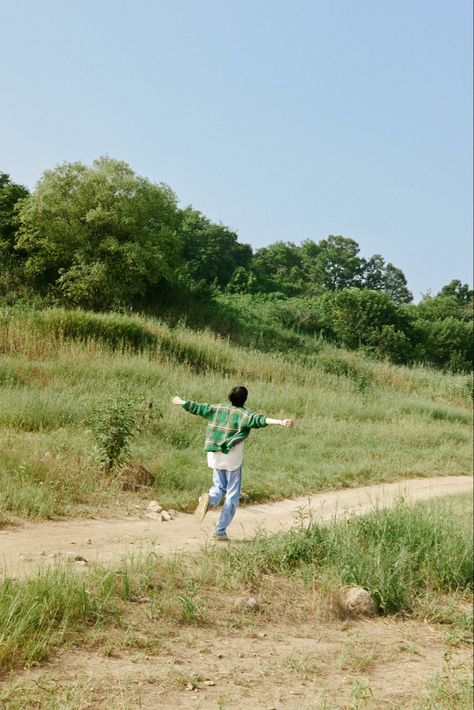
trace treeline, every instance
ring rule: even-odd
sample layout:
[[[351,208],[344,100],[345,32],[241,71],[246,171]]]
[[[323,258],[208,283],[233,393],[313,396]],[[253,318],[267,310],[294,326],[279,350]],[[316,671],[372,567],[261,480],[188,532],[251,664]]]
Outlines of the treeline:
[[[285,328],[310,335],[319,335],[349,348],[363,348],[398,362],[424,362],[457,371],[467,371],[471,365],[472,339],[472,290],[455,279],[435,296],[427,296],[415,307],[403,272],[378,254],[366,259],[360,256],[357,241],[341,236],[331,236],[318,242],[307,239],[300,244],[278,242],[254,251],[250,245],[239,243],[236,232],[221,224],[215,224],[194,208],[179,209],[176,196],[166,184],[155,184],[135,174],[127,164],[104,156],[89,166],[79,163],[65,163],[45,173],[31,194],[24,186],[13,183],[7,173],[0,173],[0,295],[4,301],[31,300],[97,310],[134,309],[157,313],[180,309],[191,323],[196,303],[222,308],[222,293],[226,308],[238,312],[244,302],[249,311],[255,302],[269,301]],[[214,327],[218,327],[218,318],[212,318]]]

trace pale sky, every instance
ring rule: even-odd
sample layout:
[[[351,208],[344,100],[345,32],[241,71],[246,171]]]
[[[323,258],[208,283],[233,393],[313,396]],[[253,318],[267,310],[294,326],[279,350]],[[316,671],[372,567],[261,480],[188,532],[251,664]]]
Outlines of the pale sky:
[[[434,293],[455,277],[472,284],[472,10],[470,0],[191,0],[14,0],[0,0],[2,71],[0,77],[0,170],[9,173],[12,179],[33,188],[43,172],[64,161],[90,162],[103,154],[126,161],[139,174],[171,186],[183,207],[189,203],[213,220],[224,222],[255,248],[280,240],[297,242],[340,234],[358,240],[363,257],[379,253],[404,271],[416,300],[430,289]]]

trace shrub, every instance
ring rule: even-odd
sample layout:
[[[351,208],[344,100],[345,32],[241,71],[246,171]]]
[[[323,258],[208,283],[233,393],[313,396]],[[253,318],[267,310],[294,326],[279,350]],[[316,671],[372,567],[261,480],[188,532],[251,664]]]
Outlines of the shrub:
[[[130,458],[130,442],[136,429],[138,414],[138,406],[136,400],[128,398],[120,398],[118,399],[108,399],[97,408],[90,420],[91,428],[95,437],[99,462],[106,471],[110,471],[127,463]]]

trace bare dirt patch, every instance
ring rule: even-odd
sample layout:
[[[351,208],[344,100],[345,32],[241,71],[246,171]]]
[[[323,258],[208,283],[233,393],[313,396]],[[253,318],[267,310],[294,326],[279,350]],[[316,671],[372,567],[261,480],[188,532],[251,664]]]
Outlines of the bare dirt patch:
[[[471,659],[467,646],[450,647],[442,628],[415,621],[387,619],[326,623],[308,621],[297,623],[272,623],[259,618],[241,625],[226,624],[224,619],[211,628],[191,627],[168,629],[140,627],[137,618],[129,629],[106,639],[91,639],[90,648],[63,650],[39,667],[22,672],[0,686],[0,693],[8,687],[12,697],[27,702],[10,707],[44,708],[49,707],[119,710],[145,708],[290,708],[294,709],[313,708],[419,708],[428,696],[434,679],[449,674],[468,678]]]
[[[157,520],[146,517],[149,500],[145,500],[123,512],[121,518],[77,519],[62,521],[30,522],[0,530],[0,572],[5,576],[23,577],[33,573],[39,567],[67,559],[73,562],[76,556],[82,558],[76,562],[114,562],[127,555],[151,550],[166,556],[181,552],[196,552],[202,549],[209,541],[218,512],[210,511],[201,526],[196,525],[192,515],[180,513],[171,520]],[[315,520],[326,521],[349,512],[363,514],[377,506],[391,505],[401,496],[410,501],[472,491],[473,478],[465,476],[425,478],[327,492],[279,502],[240,508],[229,530],[232,540],[250,539],[259,528],[273,534],[289,528],[311,510]]]

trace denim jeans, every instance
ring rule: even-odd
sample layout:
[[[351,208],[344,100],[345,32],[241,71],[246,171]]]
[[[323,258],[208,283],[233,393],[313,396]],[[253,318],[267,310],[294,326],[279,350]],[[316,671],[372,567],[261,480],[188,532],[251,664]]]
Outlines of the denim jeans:
[[[214,506],[219,504],[225,495],[225,501],[215,530],[217,534],[224,534],[235,514],[240,499],[242,472],[242,466],[236,470],[231,472],[224,470],[213,469],[213,485],[209,491],[209,505]]]

